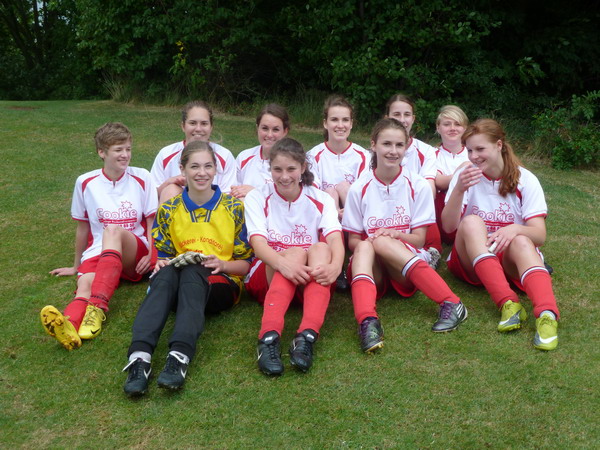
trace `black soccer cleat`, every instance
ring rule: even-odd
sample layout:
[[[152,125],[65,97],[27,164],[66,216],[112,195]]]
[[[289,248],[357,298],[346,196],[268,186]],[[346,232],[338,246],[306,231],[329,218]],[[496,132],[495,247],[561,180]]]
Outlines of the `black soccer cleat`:
[[[258,339],[257,350],[257,360],[259,369],[266,375],[281,375],[284,370],[283,364],[281,359],[280,340],[280,335],[275,331],[269,331],[263,335],[262,339]]]
[[[311,329],[306,329],[296,335],[291,344],[289,350],[291,365],[306,373],[312,365],[313,359],[313,345],[318,337],[318,333]]]
[[[166,363],[164,368],[157,380],[158,387],[174,390],[178,390],[182,388],[184,384],[186,375],[187,375],[188,366],[181,357],[172,352],[170,352],[167,357]]]
[[[359,334],[362,352],[370,353],[383,347],[383,329],[378,318],[374,317],[366,317],[359,326],[358,332]]]
[[[148,387],[148,383],[151,372],[151,364],[145,361],[141,358],[130,361],[122,371],[128,371],[128,376],[123,388],[125,393],[129,396],[134,397],[146,394]]]

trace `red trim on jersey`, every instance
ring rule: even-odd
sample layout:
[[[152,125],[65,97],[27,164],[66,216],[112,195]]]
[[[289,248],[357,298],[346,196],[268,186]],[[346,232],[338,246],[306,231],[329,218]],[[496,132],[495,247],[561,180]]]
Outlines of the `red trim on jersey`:
[[[425,158],[424,154],[417,148],[417,152],[420,162],[421,166],[423,165]]]
[[[363,197],[364,199],[364,196],[368,187],[372,180],[369,180],[362,189],[361,194],[361,201],[362,199]]]
[[[406,181],[407,181],[411,191],[411,197],[414,202],[415,196],[415,194],[414,189],[410,180],[408,177],[405,177]]]
[[[374,178],[379,182],[385,186],[387,186],[391,185],[399,178],[402,173],[402,166],[397,166],[399,167],[399,171],[398,173],[389,184],[387,183],[386,183],[379,178],[378,178],[376,173],[377,169],[376,167],[374,171],[373,172]]]
[[[546,218],[547,216],[547,214],[545,213],[540,213],[542,214],[535,215],[527,218],[523,217],[524,222],[529,220],[537,217],[541,217]]]
[[[225,170],[226,163],[225,159],[215,152],[214,152],[216,157],[218,158],[221,163],[223,170]]]
[[[183,150],[179,150],[175,152],[168,156],[162,161],[163,169],[165,169],[168,164],[175,156],[179,155],[182,151]],[[183,145],[185,146],[185,141],[183,141]]]
[[[428,227],[433,225],[437,222],[431,222],[433,223],[424,224],[416,227],[412,227],[411,225],[411,230],[413,230],[423,227]]]
[[[322,215],[324,207],[324,206],[322,203],[315,199],[307,195],[307,198],[313,202],[317,208],[320,214],[321,213]]]
[[[517,187],[515,191],[515,194],[521,203],[522,205],[523,198],[522,200],[522,195],[521,191]]]
[[[299,199],[302,194],[303,190],[301,185],[300,187],[300,191],[298,195],[294,200],[290,201],[280,194],[277,189],[277,186],[274,184],[275,191],[280,198],[289,203],[293,203]]]
[[[409,149],[412,145],[414,140],[411,136],[410,139],[406,148]]]
[[[87,184],[100,175],[96,175],[96,176],[91,177],[85,180],[82,184],[82,192],[84,192],[87,186]]]
[[[359,177],[365,168],[366,166],[366,159],[365,155],[361,152],[359,152],[355,149],[354,149],[356,153],[358,153],[360,156],[362,161],[359,167],[357,179]]]
[[[441,148],[449,153],[454,157],[460,154],[464,151],[465,151],[466,147],[464,145],[459,152],[455,153],[448,149],[447,149],[442,143]],[[437,153],[436,151],[436,155],[439,151],[439,149]]]
[[[344,153],[349,149],[351,148],[352,144],[353,143],[349,141],[349,145],[341,152],[339,154],[332,150],[329,146],[327,142],[328,141],[324,142],[325,147],[331,152],[336,155],[339,155]]]
[[[320,159],[321,155],[325,150],[321,150],[320,153],[319,151],[315,157],[315,162],[317,162],[318,163]]]
[[[501,181],[502,179],[502,177],[496,178],[498,179],[493,179],[483,172],[482,171],[482,175],[488,180],[494,182]]]
[[[251,160],[257,155],[251,155],[251,156],[241,162],[241,168],[244,168],[246,164]]]
[[[264,213],[265,217],[267,217],[269,213],[268,210],[269,199],[271,198],[272,194],[268,194],[270,195],[266,197],[264,207]]]
[[[109,178],[104,170],[104,168],[102,168],[102,175],[108,180],[112,182],[117,182],[121,180],[124,176],[127,171],[127,169],[125,169],[125,170],[122,174],[117,180],[113,180]]]
[[[142,179],[134,175],[131,175],[141,186],[144,191],[145,189],[145,181]]]
[[[338,231],[341,235],[342,231],[340,230],[332,230],[331,232],[327,234],[325,234],[321,235],[325,238],[333,234],[334,233],[338,233]],[[342,237],[343,239],[343,235],[342,233]]]

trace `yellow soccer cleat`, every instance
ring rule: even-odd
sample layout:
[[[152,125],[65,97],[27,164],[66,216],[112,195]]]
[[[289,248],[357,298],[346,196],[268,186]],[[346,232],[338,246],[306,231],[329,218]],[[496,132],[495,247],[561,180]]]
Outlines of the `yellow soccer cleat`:
[[[556,349],[558,342],[557,329],[558,325],[557,321],[552,319],[550,316],[544,314],[537,319],[536,320],[536,333],[534,337],[534,348],[541,350],[550,351]]]
[[[527,313],[521,303],[515,302],[508,300],[503,305],[501,309],[501,319],[498,325],[498,332],[506,332],[521,328],[521,322],[527,320]]]
[[[48,334],[56,339],[68,350],[72,350],[81,346],[81,340],[72,323],[53,306],[49,305],[43,308],[40,313],[41,323]]]
[[[92,339],[99,335],[101,331],[102,326],[102,322],[106,320],[106,317],[103,310],[93,305],[89,304],[86,308],[86,312],[84,316],[78,332],[79,337],[82,339]]]

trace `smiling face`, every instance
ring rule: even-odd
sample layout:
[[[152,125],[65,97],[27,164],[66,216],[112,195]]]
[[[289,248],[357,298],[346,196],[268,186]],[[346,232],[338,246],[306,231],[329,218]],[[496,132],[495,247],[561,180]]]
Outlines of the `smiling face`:
[[[306,169],[306,164],[302,164],[291,157],[284,154],[277,154],[271,161],[271,176],[279,194],[289,201],[295,200],[299,195],[301,188],[301,177]]]
[[[395,101],[390,105],[388,114],[386,117],[392,118],[397,120],[404,125],[404,126],[409,134],[414,123],[416,116],[414,115],[412,106],[406,102],[400,101]]]
[[[182,175],[186,178],[186,183],[191,194],[192,193],[200,193],[211,189],[211,185],[215,176],[217,171],[216,164],[210,152],[206,150],[200,150],[190,154],[185,166],[181,168]]]
[[[462,135],[463,135],[466,127],[455,120],[450,118],[442,118],[436,128],[442,139],[442,143],[446,146],[452,145],[460,143]]]
[[[201,141],[208,142],[212,132],[212,126],[209,113],[205,108],[197,107],[192,107],[187,113],[187,118],[181,125],[183,133],[184,131],[186,143],[198,140]]]
[[[350,108],[343,106],[333,106],[328,109],[327,116],[323,123],[324,128],[328,131],[328,141],[334,141],[343,142],[347,141],[353,125],[352,114]]]
[[[129,165],[131,158],[131,152],[132,144],[131,140],[127,140],[120,143],[111,145],[106,149],[98,149],[98,153],[104,162],[104,168],[106,172],[115,175],[124,173]]]
[[[285,128],[282,120],[270,114],[264,114],[261,119],[257,127],[258,140],[262,147],[263,151],[263,157],[267,158],[270,150],[276,142],[285,137],[289,130]]]
[[[406,135],[402,129],[386,128],[379,133],[376,141],[371,141],[371,148],[374,153],[377,160],[377,167],[375,171],[396,174],[400,171],[401,162],[404,157],[406,149]]]
[[[501,139],[493,142],[484,134],[480,133],[481,134],[475,134],[467,138],[465,145],[466,144],[469,160],[474,164],[478,166],[482,171],[488,175],[494,175],[502,171],[504,164],[501,153],[503,145]]]

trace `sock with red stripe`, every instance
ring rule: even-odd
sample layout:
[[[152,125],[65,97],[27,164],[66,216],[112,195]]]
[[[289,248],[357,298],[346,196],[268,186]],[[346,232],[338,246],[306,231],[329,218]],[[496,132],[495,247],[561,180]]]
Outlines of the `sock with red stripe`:
[[[521,277],[521,282],[528,296],[531,300],[534,307],[534,316],[538,318],[543,311],[548,310],[554,312],[558,321],[559,315],[556,299],[553,291],[551,278],[547,270],[543,267],[539,266],[534,266],[525,271]]]
[[[424,294],[436,303],[441,304],[445,301],[453,303],[459,303],[460,299],[456,296],[445,282],[436,271],[431,268],[430,266],[417,256],[407,262],[402,271],[405,278]]]
[[[306,285],[304,289],[303,314],[302,320],[297,331],[300,332],[309,328],[318,333],[323,324],[331,295],[331,288],[328,286],[322,286],[313,280]]]
[[[472,264],[478,277],[490,295],[499,310],[505,302],[509,300],[518,303],[519,299],[516,293],[511,289],[504,273],[504,271],[497,256],[491,253],[485,253],[476,257]]]
[[[76,330],[79,330],[80,325],[85,314],[87,306],[89,303],[88,299],[83,297],[76,297],[67,306],[63,312],[63,315],[72,323]]]
[[[118,286],[120,277],[122,270],[122,257],[120,252],[112,249],[102,251],[96,269],[95,275],[91,287],[90,303],[108,312],[108,303],[114,292]]]
[[[259,333],[260,340],[266,332],[275,331],[281,335],[284,327],[284,317],[295,294],[296,286],[293,282],[287,279],[279,272],[275,272],[274,274],[267,293],[265,297],[263,315],[261,325],[261,329]]]
[[[374,281],[371,276],[364,274],[358,274],[353,277],[351,284],[351,291],[355,317],[359,324],[368,317],[373,317],[378,318],[376,311],[376,305],[377,289]]]

